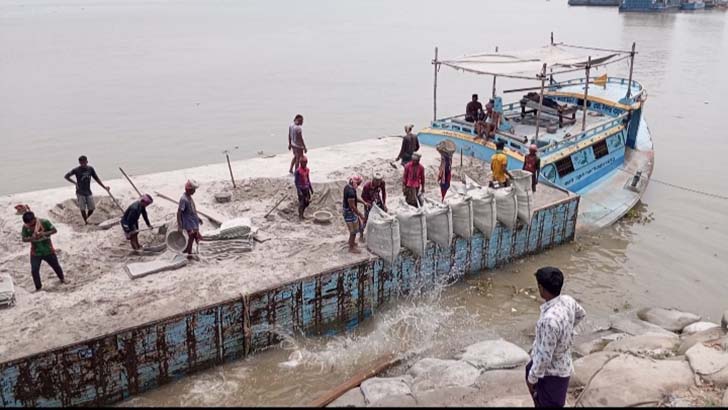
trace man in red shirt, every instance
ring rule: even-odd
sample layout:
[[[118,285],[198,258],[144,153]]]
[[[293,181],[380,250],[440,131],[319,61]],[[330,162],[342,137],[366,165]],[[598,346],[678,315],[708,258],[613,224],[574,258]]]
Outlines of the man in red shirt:
[[[364,229],[365,229],[369,214],[372,208],[375,204],[386,212],[387,211],[386,202],[386,186],[382,176],[383,175],[376,173],[372,180],[365,183],[362,189],[361,197],[364,203],[365,211],[364,216],[364,220],[360,229],[361,238],[363,238]]]
[[[300,159],[299,166],[296,170],[295,175],[295,184],[297,192],[299,204],[298,210],[299,218],[301,220],[305,219],[304,214],[305,209],[309,206],[313,192],[312,185],[310,181],[310,170],[307,166],[307,157],[303,154]]]
[[[540,162],[540,158],[538,156],[538,147],[533,143],[529,148],[529,154],[525,156],[524,160],[523,169],[532,173],[532,191],[536,193],[536,186],[538,182],[539,175],[541,166]]]
[[[420,163],[420,154],[414,153],[410,162],[405,167],[403,175],[403,193],[408,204],[412,206],[418,207],[418,193],[424,193],[425,185],[425,172],[424,168]]]

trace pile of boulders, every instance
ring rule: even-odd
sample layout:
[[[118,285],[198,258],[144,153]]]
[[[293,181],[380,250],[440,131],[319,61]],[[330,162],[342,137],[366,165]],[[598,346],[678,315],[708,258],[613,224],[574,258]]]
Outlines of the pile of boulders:
[[[567,404],[578,406],[687,406],[728,405],[728,311],[724,312],[721,324],[705,322],[697,315],[672,309],[645,308],[635,314],[612,317],[609,327],[576,338],[574,349],[574,373],[570,382],[570,394]],[[452,360],[429,358],[420,359],[401,377],[377,377],[367,380],[332,403],[329,407],[436,406],[484,406],[531,407],[533,403],[525,384],[525,365],[530,358],[526,351],[510,342],[501,339],[484,341],[467,347]]]
[[[397,377],[377,377],[366,380],[358,387],[350,390],[328,406],[330,407],[344,407],[348,406],[365,407],[444,406],[522,406],[533,405],[525,383],[525,366],[529,359],[528,353],[518,346],[502,339],[483,341],[467,347],[451,361],[434,358],[423,358],[413,364],[405,375]]]
[[[702,321],[697,315],[672,309],[656,308],[647,308],[638,311],[636,317],[614,317],[608,329],[579,337],[580,342],[574,347],[574,354],[581,357],[574,361],[575,372],[571,380],[571,386],[578,393],[575,404],[589,406],[682,405],[706,405],[711,403],[700,402],[705,398],[704,389],[716,392],[724,390],[728,385],[728,338],[726,330],[728,326],[728,311],[723,316],[722,325]]]

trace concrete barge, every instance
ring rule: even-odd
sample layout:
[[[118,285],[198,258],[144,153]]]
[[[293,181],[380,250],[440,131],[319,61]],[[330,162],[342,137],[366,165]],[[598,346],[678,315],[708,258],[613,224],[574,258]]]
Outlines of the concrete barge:
[[[579,212],[579,196],[542,186],[530,225],[520,224],[512,230],[499,224],[490,239],[478,233],[468,240],[456,236],[448,248],[429,243],[424,257],[416,258],[408,251],[403,251],[393,264],[386,264],[379,258],[367,253],[359,260],[325,269],[315,273],[279,275],[290,279],[258,289],[253,285],[228,289],[213,303],[199,304],[193,309],[105,332],[98,336],[74,341],[3,361],[0,365],[0,403],[6,407],[103,405],[116,402],[200,370],[245,357],[277,344],[282,333],[300,332],[307,335],[331,335],[352,329],[371,316],[377,308],[416,288],[434,286],[441,281],[457,281],[467,275],[494,268],[530,254],[535,254],[573,239]],[[398,148],[398,139],[384,139],[324,148],[309,152],[312,163],[319,153],[323,157],[368,148],[357,160],[364,161],[384,157]],[[211,179],[222,179],[227,170],[223,163],[206,173]],[[249,281],[256,282],[255,268],[240,266],[232,267],[229,273],[250,272]],[[268,161],[267,173],[279,166],[284,170],[288,156]],[[432,148],[422,147],[423,155],[432,164],[437,155]],[[321,176],[327,168],[329,180],[336,168],[321,164]],[[233,168],[242,169],[241,160]],[[148,181],[155,179],[150,176],[139,180]],[[11,199],[29,199],[27,195]],[[22,294],[17,303],[24,304]],[[192,305],[200,300],[188,300]]]

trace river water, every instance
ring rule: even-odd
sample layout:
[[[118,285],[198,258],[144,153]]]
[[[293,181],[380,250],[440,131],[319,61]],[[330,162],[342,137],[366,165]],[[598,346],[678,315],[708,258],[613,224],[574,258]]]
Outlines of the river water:
[[[645,112],[656,145],[655,181],[650,185],[635,217],[556,249],[384,309],[354,334],[324,339],[291,337],[280,347],[182,380],[125,402],[130,405],[219,405],[304,404],[387,351],[446,356],[466,344],[498,335],[526,346],[539,307],[528,288],[534,288],[533,271],[544,264],[559,266],[568,274],[565,291],[581,300],[591,316],[587,326],[599,326],[610,313],[654,305],[678,307],[716,321],[728,306],[728,224],[727,201],[665,186],[661,181],[727,196],[728,144],[726,140],[728,33],[726,12],[715,10],[690,13],[621,14],[614,8],[568,7],[565,0],[462,1],[449,8],[444,2],[400,1],[341,2],[314,0],[305,2],[117,0],[113,1],[5,0],[0,5],[0,195],[63,185],[62,177],[81,153],[87,155],[103,179],[118,178],[117,165],[137,174],[219,162],[225,149],[236,159],[285,150],[287,125],[297,112],[305,116],[305,136],[311,147],[401,133],[403,123],[424,127],[432,116],[432,58],[435,45],[444,57],[485,50],[532,47],[545,44],[553,30],[556,40],[625,49],[637,41],[636,77],[650,92]],[[439,115],[460,113],[472,92],[489,95],[492,79],[442,69],[439,76],[438,105]],[[293,370],[279,367],[293,350],[302,353],[303,364]],[[626,75],[626,63],[608,67],[609,75]],[[525,84],[499,80],[499,90]]]

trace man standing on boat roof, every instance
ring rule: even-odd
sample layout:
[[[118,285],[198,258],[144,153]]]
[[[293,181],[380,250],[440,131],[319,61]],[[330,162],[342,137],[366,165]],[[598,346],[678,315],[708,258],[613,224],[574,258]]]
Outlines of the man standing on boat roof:
[[[364,219],[363,215],[359,212],[357,205],[357,188],[362,182],[362,177],[358,175],[354,175],[349,178],[348,182],[343,191],[343,216],[349,232],[348,246],[349,252],[356,253],[361,253],[356,244],[356,237],[360,224]]]
[[[293,174],[294,170],[299,166],[300,159],[307,151],[302,132],[303,116],[299,114],[294,117],[294,122],[289,126],[288,145],[288,149],[293,151],[293,156],[289,170],[289,174]]]
[[[188,237],[188,242],[186,247],[183,252],[189,255],[192,255],[192,246],[195,242],[199,243],[202,237],[199,231],[199,227],[203,222],[197,213],[195,203],[192,197],[199,186],[194,180],[188,180],[185,185],[185,193],[180,197],[177,215],[178,231],[186,230]]]
[[[298,207],[298,211],[299,219],[301,220],[305,219],[304,214],[305,209],[309,206],[313,190],[310,180],[310,170],[307,166],[307,158],[304,154],[300,159],[299,167],[296,169],[294,181],[297,192],[299,206]]]
[[[536,185],[537,185],[541,167],[540,160],[537,153],[538,149],[537,145],[531,144],[529,148],[529,154],[524,157],[523,170],[528,171],[532,173],[532,191],[536,193]]]
[[[406,201],[410,206],[419,207],[418,202],[418,197],[420,193],[424,193],[425,185],[425,172],[424,168],[420,163],[420,154],[414,153],[410,162],[405,166],[402,183],[403,183],[403,193]]]
[[[84,223],[88,225],[88,219],[93,213],[95,209],[95,203],[90,186],[92,178],[108,192],[111,188],[104,185],[98,176],[95,170],[92,166],[88,165],[88,161],[86,155],[82,155],[78,158],[79,166],[66,173],[64,178],[76,186],[76,193],[78,204]],[[75,181],[70,178],[72,176],[76,177]]]
[[[496,152],[493,156],[492,154],[490,163],[492,174],[492,179],[489,185],[493,188],[506,187],[509,185],[509,180],[512,176],[507,169],[507,165],[508,161],[507,156],[503,153],[504,147],[504,141],[496,141]]]
[[[146,209],[146,207],[152,204],[153,200],[149,194],[145,194],[138,200],[133,202],[126,210],[121,219],[121,225],[126,237],[126,239],[130,241],[132,247],[135,251],[140,249],[141,247],[138,240],[139,230],[139,217],[143,218],[148,228],[152,230],[152,226],[149,221]]]
[[[526,383],[533,400],[535,407],[564,407],[570,379],[573,369],[571,349],[573,342],[573,330],[586,315],[585,311],[571,296],[560,294],[564,281],[563,274],[558,268],[550,267],[541,267],[535,274],[540,295],[546,301],[540,307],[540,316],[536,325],[535,338],[531,351],[531,359],[526,368]]]
[[[414,134],[412,134],[413,124],[408,124],[404,128],[406,134],[403,139],[400,151],[395,161],[401,160],[402,165],[405,166],[412,158],[413,153],[419,150],[420,146],[417,136]]]

